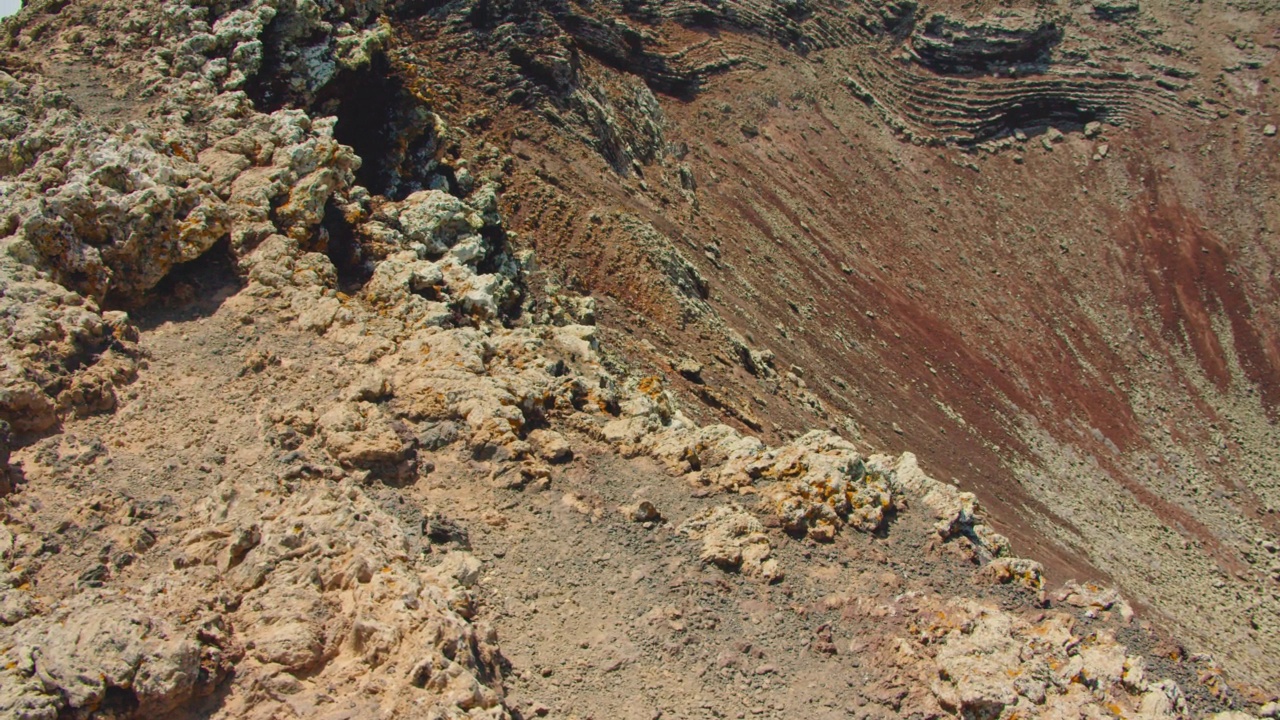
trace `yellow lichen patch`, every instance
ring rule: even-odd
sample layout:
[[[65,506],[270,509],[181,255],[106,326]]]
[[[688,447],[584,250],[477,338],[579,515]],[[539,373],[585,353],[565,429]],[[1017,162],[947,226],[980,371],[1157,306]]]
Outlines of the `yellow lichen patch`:
[[[989,580],[1002,584],[1017,583],[1029,589],[1038,591],[1043,588],[1043,567],[1037,562],[1020,558],[995,558],[983,568],[982,572]]]
[[[662,379],[657,376],[648,376],[638,381],[637,386],[637,390],[647,396],[655,400],[659,399],[663,391],[663,386]]]
[[[805,462],[797,461],[786,464],[780,467],[776,465],[765,469],[760,475],[766,479],[779,480],[786,480],[801,477],[809,472],[809,467]]]
[[[759,477],[778,481],[762,492],[764,509],[780,518],[784,528],[792,532],[807,532],[811,538],[821,541],[832,540],[841,527],[847,524],[866,532],[874,531],[883,523],[885,511],[892,503],[892,492],[887,478],[879,472],[868,472],[862,459],[851,444],[830,433],[810,433],[779,450],[752,468]]]

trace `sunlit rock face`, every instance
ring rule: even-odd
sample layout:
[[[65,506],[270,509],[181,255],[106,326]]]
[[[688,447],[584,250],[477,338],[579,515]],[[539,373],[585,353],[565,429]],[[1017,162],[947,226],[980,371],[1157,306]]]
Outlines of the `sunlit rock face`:
[[[747,716],[1274,716],[1280,629],[1276,403],[1280,388],[1275,47],[1267,8],[1179,2],[987,7],[897,2],[560,3],[240,0],[123,3],[37,0],[3,24],[0,126],[0,711],[18,717],[336,717]]]

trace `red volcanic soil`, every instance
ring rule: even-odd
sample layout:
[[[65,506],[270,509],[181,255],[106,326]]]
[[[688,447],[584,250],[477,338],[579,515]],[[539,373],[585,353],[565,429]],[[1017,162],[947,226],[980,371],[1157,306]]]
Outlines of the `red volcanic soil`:
[[[1215,315],[1224,315],[1229,319],[1234,353],[1247,379],[1259,389],[1268,416],[1275,420],[1280,394],[1280,340],[1271,317],[1255,310],[1242,283],[1236,277],[1235,263],[1229,248],[1207,231],[1205,223],[1175,201],[1163,198],[1154,172],[1148,167],[1135,169],[1144,176],[1147,193],[1134,204],[1130,220],[1124,229],[1123,245],[1131,250],[1132,266],[1142,273],[1158,310],[1164,336],[1170,344],[1188,341],[1204,372],[1220,391],[1228,390],[1232,379],[1226,350],[1212,322]],[[1276,300],[1276,287],[1273,283],[1266,299],[1272,303]]]
[[[503,57],[457,43],[458,62],[428,66],[437,98],[476,122],[457,152],[470,158],[507,153],[520,160],[503,173],[505,209],[518,246],[536,250],[545,277],[600,300],[600,325],[629,369],[664,373],[698,420],[725,422],[772,440],[819,426],[856,436],[868,449],[916,453],[927,472],[975,492],[1019,553],[1045,563],[1050,583],[1076,578],[1119,581],[1141,601],[1149,571],[1136,556],[1099,562],[1094,541],[1117,530],[1082,526],[1077,508],[1136,502],[1228,576],[1244,578],[1251,570],[1239,547],[1239,529],[1221,525],[1233,513],[1272,532],[1280,531],[1272,499],[1238,471],[1267,450],[1231,428],[1275,424],[1280,391],[1280,287],[1275,278],[1280,218],[1275,138],[1262,138],[1254,121],[1190,119],[1149,114],[1090,139],[1073,126],[1054,144],[1032,127],[1027,141],[975,152],[905,141],[845,85],[865,58],[856,46],[796,54],[755,36],[656,25],[653,30],[672,49],[712,42],[739,62],[686,96],[657,95],[660,117],[618,119],[619,134],[647,119],[662,128],[662,144],[651,159],[612,167],[575,117],[571,98],[554,113],[497,101],[471,80],[510,71]],[[578,72],[597,97],[632,98],[640,81],[581,53]],[[1029,475],[1053,475],[1054,486],[1072,489],[1084,473],[1108,489],[1105,496],[1056,497],[1028,483]],[[775,372],[755,376],[739,362],[730,334],[773,354]],[[453,42],[424,20],[407,31],[413,43]],[[685,356],[703,363],[702,386],[679,376],[673,366]],[[682,265],[661,260],[679,255],[701,276],[691,291]],[[1211,487],[1189,489],[1190,477]]]

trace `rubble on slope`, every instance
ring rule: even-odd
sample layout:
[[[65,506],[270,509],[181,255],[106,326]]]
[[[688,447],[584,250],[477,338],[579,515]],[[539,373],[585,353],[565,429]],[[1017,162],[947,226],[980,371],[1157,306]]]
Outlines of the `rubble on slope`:
[[[311,717],[324,710],[354,716],[508,718],[497,639],[479,615],[474,593],[482,565],[464,551],[429,559],[401,521],[371,497],[374,486],[411,483],[431,473],[430,453],[454,444],[513,478],[546,478],[546,465],[573,457],[572,437],[590,438],[621,454],[652,456],[697,492],[757,496],[743,505],[726,503],[682,524],[684,534],[702,542],[702,561],[768,582],[782,578],[767,527],[830,542],[845,530],[882,531],[893,513],[929,509],[938,541],[969,545],[996,578],[1040,586],[1038,565],[1010,557],[1010,544],[981,522],[975,498],[925,476],[911,455],[863,457],[853,444],[820,430],[773,449],[726,426],[700,427],[685,417],[657,377],[624,381],[603,369],[585,303],[565,299],[549,323],[521,319],[525,262],[505,248],[495,186],[482,182],[463,194],[420,188],[400,199],[376,198],[355,182],[360,159],[334,138],[334,122],[292,108],[261,112],[240,88],[260,81],[267,57],[276,64],[262,97],[315,96],[342,67],[358,67],[382,40],[376,25],[364,27],[380,4],[311,5],[258,1],[207,22],[208,7],[174,2],[147,56],[166,71],[142,77],[159,97],[155,123],[111,128],[86,116],[57,89],[2,75],[14,128],[3,174],[9,213],[3,245],[5,351],[1,418],[23,434],[48,433],[79,415],[115,409],[115,389],[147,370],[127,315],[101,311],[104,302],[140,302],[176,267],[213,253],[222,239],[246,285],[235,297],[252,314],[272,314],[338,351],[340,364],[361,369],[344,387],[318,388],[301,399],[267,395],[253,452],[278,459],[218,480],[209,472],[194,501],[153,529],[131,497],[94,502],[91,533],[114,536],[99,562],[56,594],[34,581],[57,560],[42,518],[7,512],[0,537],[1,710],[18,717],[141,716],[185,710],[220,717]],[[1148,682],[1114,639],[1073,637],[1060,620],[1028,621],[962,602],[899,647],[942,712],[1090,712],[1121,702],[1157,718],[1181,713],[1175,685]],[[341,286],[324,218],[334,212],[362,243],[359,261],[369,277],[359,287]],[[317,30],[324,40],[286,58],[265,48],[310,37]],[[148,571],[136,584],[113,580],[134,563]],[[271,357],[246,358],[245,373],[264,372]],[[199,105],[208,113],[197,122],[171,115]]]

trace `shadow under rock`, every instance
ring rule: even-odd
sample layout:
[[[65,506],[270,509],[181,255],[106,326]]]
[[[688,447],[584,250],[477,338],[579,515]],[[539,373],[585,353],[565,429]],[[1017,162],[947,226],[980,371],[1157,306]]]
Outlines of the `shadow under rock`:
[[[246,285],[236,272],[234,261],[230,253],[229,239],[225,238],[194,260],[175,266],[168,275],[141,299],[127,308],[134,323],[141,330],[151,330],[167,322],[187,322],[214,315],[225,301],[241,290]]]

